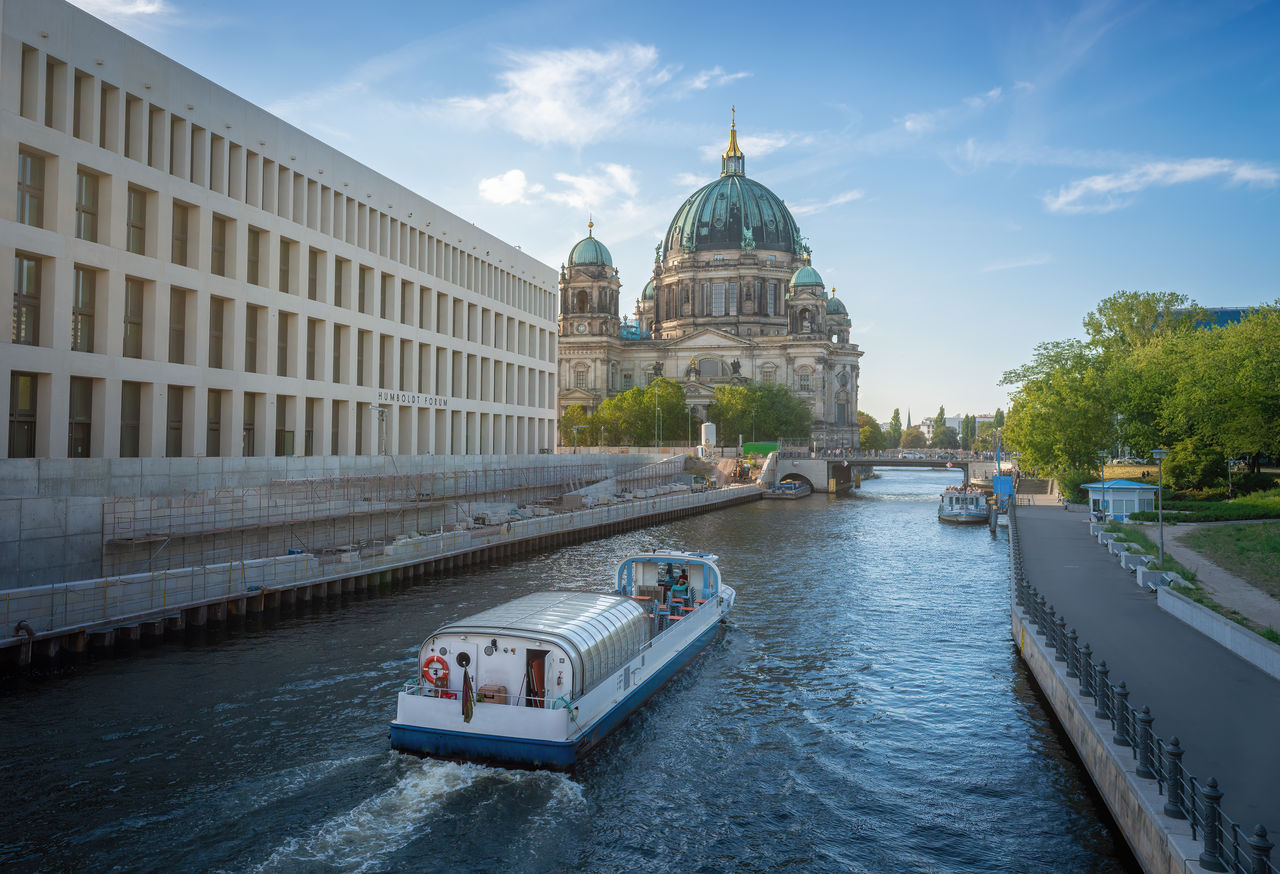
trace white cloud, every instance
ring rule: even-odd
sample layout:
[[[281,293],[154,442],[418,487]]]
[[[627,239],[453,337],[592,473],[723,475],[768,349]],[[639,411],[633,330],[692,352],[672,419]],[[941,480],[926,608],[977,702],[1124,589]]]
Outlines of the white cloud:
[[[1157,161],[1146,163],[1124,172],[1096,175],[1077,180],[1061,187],[1057,192],[1044,195],[1042,199],[1049,212],[1070,214],[1110,212],[1130,205],[1134,199],[1128,196],[1151,187],[1163,187],[1225,176],[1229,183],[1271,187],[1280,182],[1280,173],[1273,168],[1228,159],[1214,158],[1199,158],[1179,161]]]
[[[866,195],[862,190],[854,189],[839,194],[823,202],[812,204],[789,205],[788,207],[791,213],[796,216],[802,216],[815,214],[836,206],[862,199]]]
[[[70,0],[73,4],[94,15],[109,20],[132,17],[164,14],[172,11],[164,0]]]
[[[1003,87],[996,86],[989,91],[963,98],[957,105],[925,112],[909,113],[898,120],[903,130],[914,135],[923,135],[951,125],[962,118],[982,111],[991,105],[1000,101],[1003,96]]]
[[[727,73],[721,66],[717,65],[711,69],[701,71],[688,80],[686,87],[690,90],[702,90],[712,87],[719,87],[751,75],[749,72],[744,72]]]
[[[1051,263],[1053,259],[1051,255],[1044,253],[1016,259],[993,263],[981,268],[981,272],[988,273],[1034,266],[1041,266]]]
[[[682,189],[686,189],[699,187],[711,180],[706,176],[693,173],[682,172],[675,175],[672,180],[675,185]]]
[[[539,193],[544,189],[541,185],[530,186],[523,171],[515,168],[502,174],[481,179],[478,186],[481,197],[488,201],[502,205],[508,205],[514,203],[528,203],[527,196]]]
[[[657,48],[649,45],[625,44],[600,51],[588,49],[554,50],[508,54],[509,69],[499,77],[504,89],[484,96],[448,98],[438,107],[461,119],[504,128],[527,140],[541,144],[583,145],[602,140],[649,104],[657,88],[672,78],[673,69],[659,65]]]
[[[579,175],[556,173],[554,178],[565,187],[557,191],[548,191],[547,199],[580,210],[608,209],[619,196],[634,197],[638,190],[630,167],[616,164],[604,164],[598,166],[593,173]]]

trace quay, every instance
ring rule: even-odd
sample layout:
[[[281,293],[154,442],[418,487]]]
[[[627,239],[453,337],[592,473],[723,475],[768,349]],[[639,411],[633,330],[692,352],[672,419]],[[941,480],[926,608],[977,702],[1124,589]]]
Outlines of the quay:
[[[1280,748],[1274,737],[1280,721],[1280,681],[1161,609],[1152,593],[1136,585],[1134,577],[1090,536],[1086,516],[1054,506],[1017,506],[1011,528],[1011,620],[1015,644],[1145,872],[1225,871],[1273,874],[1279,870],[1270,858],[1272,843],[1264,826],[1280,824]]]
[[[465,568],[655,524],[760,498],[755,485],[738,485],[697,493],[667,485],[684,458],[614,460],[609,467],[596,458],[567,459],[535,458],[527,470],[441,471],[420,476],[359,477],[346,488],[421,489],[428,480],[441,494],[419,496],[422,500],[336,500],[328,493],[321,502],[292,501],[299,489],[314,496],[323,480],[284,481],[235,491],[238,516],[229,520],[189,492],[171,499],[142,499],[147,507],[130,518],[165,530],[163,539],[137,527],[138,538],[154,555],[144,568],[73,581],[57,581],[0,590],[0,672],[58,664],[63,657],[127,647],[196,629],[242,621],[247,617],[399,588]],[[103,505],[100,540],[104,568],[111,567],[119,545],[119,499],[98,499]],[[493,507],[512,505],[511,495],[555,496],[555,509],[531,502],[526,518],[495,512]],[[237,556],[228,554],[227,538],[252,544]],[[63,499],[26,498],[28,505],[59,504]],[[184,539],[189,545],[165,555],[165,544]],[[200,557],[167,565],[155,556],[172,561],[179,555]],[[294,545],[311,544],[311,549],[280,549],[281,541]],[[246,493],[260,502],[244,510]],[[156,502],[166,504],[165,514],[155,512]],[[208,497],[227,498],[225,488]]]

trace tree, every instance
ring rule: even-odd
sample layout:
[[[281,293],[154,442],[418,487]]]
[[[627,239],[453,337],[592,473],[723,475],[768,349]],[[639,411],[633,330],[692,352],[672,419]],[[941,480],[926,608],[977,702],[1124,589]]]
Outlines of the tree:
[[[933,433],[932,447],[940,449],[958,449],[960,445],[956,430],[948,426],[944,426],[940,428],[935,426]]]
[[[1186,490],[1210,488],[1226,477],[1227,473],[1226,459],[1219,450],[1204,444],[1193,438],[1187,438],[1176,443],[1163,463],[1164,478],[1173,488]]]
[[[970,414],[962,417],[959,439],[960,439],[960,448],[967,451],[972,449],[977,430],[977,416]]]
[[[859,428],[860,448],[864,450],[875,451],[887,449],[887,438],[884,432],[874,418],[860,409],[857,413],[857,420]]]
[[[1126,353],[1160,336],[1194,330],[1197,320],[1204,318],[1205,312],[1185,295],[1168,292],[1141,292],[1121,290],[1100,302],[1093,312],[1086,315],[1083,320],[1089,345],[1100,354],[1106,355]]]
[[[905,449],[915,449],[926,448],[928,443],[927,439],[921,429],[917,427],[912,427],[903,432],[901,440],[901,447]]]
[[[708,420],[715,423],[723,442],[736,442],[739,434],[748,441],[753,433],[758,439],[771,440],[781,437],[795,437],[806,438],[811,434],[812,414],[807,405],[787,386],[779,384],[765,384],[752,381],[742,384],[717,386],[712,403],[708,406]]]
[[[1004,427],[1005,421],[1005,413],[1001,408],[997,408],[996,412],[995,412],[993,424],[996,429]]]
[[[677,383],[665,378],[658,378],[644,387],[638,386],[604,401],[590,423],[598,431],[602,426],[608,438],[619,444],[640,445],[659,445],[659,443],[684,443],[688,427],[688,415],[683,388]]]
[[[977,425],[976,432],[972,442],[972,448],[974,451],[987,452],[994,450],[994,436],[996,428],[994,422],[982,422]]]
[[[580,404],[573,404],[566,409],[559,422],[559,430],[562,446],[575,446],[573,427],[578,426],[588,426],[590,419],[588,415]]]
[[[903,429],[901,416],[898,408],[895,408],[891,416],[887,439],[887,448],[898,448],[901,443]]]
[[[933,420],[933,431],[936,433],[938,429],[946,427],[946,415],[945,406],[941,405],[940,406]]]

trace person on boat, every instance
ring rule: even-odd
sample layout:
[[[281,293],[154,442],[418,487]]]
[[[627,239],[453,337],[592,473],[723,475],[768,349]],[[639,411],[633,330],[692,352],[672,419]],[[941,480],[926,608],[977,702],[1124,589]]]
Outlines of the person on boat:
[[[684,603],[688,603],[689,582],[689,578],[686,570],[682,569],[678,578],[672,587],[670,592],[672,599],[677,598],[681,598]]]

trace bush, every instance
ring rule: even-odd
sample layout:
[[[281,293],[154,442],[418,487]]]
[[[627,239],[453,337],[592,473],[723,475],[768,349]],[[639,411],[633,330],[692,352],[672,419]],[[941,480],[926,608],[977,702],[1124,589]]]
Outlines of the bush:
[[[1084,484],[1097,481],[1097,476],[1091,471],[1081,471],[1077,470],[1064,472],[1058,478],[1059,492],[1067,497],[1071,503],[1084,504],[1088,502],[1088,494],[1079,487]]]

